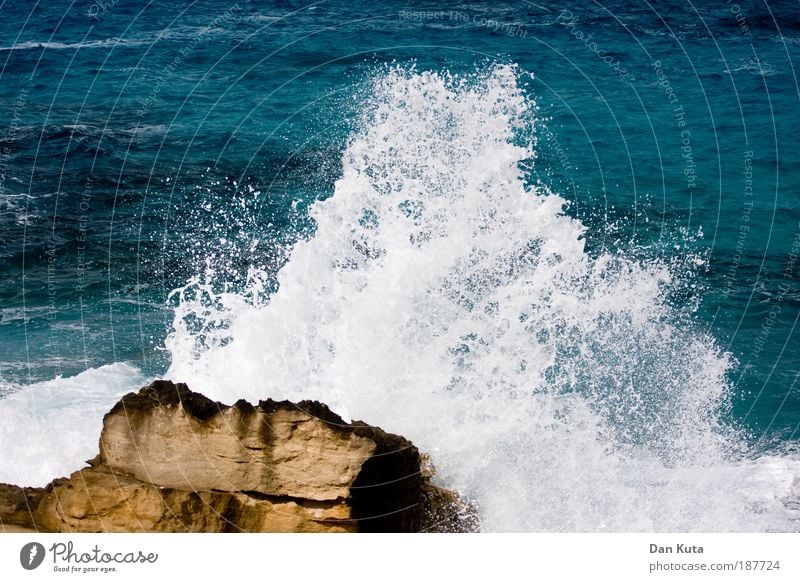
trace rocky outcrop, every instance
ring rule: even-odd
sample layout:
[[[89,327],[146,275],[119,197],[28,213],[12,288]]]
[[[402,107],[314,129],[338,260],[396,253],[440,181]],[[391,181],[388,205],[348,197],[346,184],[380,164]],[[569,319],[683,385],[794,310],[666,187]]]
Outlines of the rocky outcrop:
[[[33,516],[33,512],[38,506],[43,494],[43,489],[37,488],[25,488],[4,484],[0,484],[0,525],[14,525],[20,527],[34,529]]]
[[[477,531],[478,524],[474,509],[455,494],[431,484],[432,466],[410,441],[360,422],[347,423],[321,403],[308,401],[298,403],[262,401],[255,406],[242,400],[230,407],[191,391],[183,384],[158,381],[136,393],[125,395],[105,417],[100,440],[100,454],[85,468],[40,490],[0,485],[0,523],[57,532],[149,531],[172,532],[229,532]]]
[[[345,503],[315,503],[304,500],[262,497],[246,493],[162,488],[116,472],[104,465],[93,469],[85,469],[64,480],[55,482],[51,490],[46,493],[34,514],[36,526],[47,531],[108,532],[148,531],[153,532],[225,532],[232,531],[251,532],[270,531],[293,532],[345,532],[357,530]]]

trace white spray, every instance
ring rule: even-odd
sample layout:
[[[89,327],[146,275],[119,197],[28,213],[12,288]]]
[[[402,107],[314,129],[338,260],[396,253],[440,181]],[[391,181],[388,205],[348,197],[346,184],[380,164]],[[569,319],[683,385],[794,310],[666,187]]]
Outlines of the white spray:
[[[358,131],[349,140],[334,196],[311,207],[317,235],[297,244],[278,277],[280,289],[263,303],[251,299],[259,293],[214,293],[213,281],[195,281],[173,293],[178,302],[173,332],[166,342],[174,360],[167,375],[222,401],[265,398],[320,399],[345,416],[362,419],[405,436],[433,456],[441,483],[459,490],[478,505],[484,531],[752,531],[797,529],[800,462],[784,456],[749,460],[739,437],[719,420],[728,399],[727,372],[732,362],[710,336],[695,330],[688,318],[666,304],[664,296],[672,283],[670,268],[656,261],[638,262],[607,254],[592,259],[584,250],[583,224],[562,214],[564,199],[540,189],[526,189],[521,163],[535,157],[533,144],[518,138],[529,131],[536,108],[520,88],[514,67],[500,66],[469,78],[396,67],[376,79]]]

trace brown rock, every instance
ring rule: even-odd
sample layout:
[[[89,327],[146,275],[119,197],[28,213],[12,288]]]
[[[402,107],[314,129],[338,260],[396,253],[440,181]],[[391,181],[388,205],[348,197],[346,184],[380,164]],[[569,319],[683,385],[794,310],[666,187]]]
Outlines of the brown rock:
[[[425,482],[422,487],[423,491],[423,505],[422,520],[419,531],[430,533],[472,533],[480,531],[480,521],[475,507],[461,498],[458,494],[453,491]]]
[[[0,522],[56,532],[232,532],[477,531],[478,523],[474,509],[454,493],[430,484],[434,466],[408,440],[360,422],[346,423],[323,404],[307,401],[299,403],[264,401],[255,406],[241,400],[230,407],[192,392],[183,384],[158,381],[136,393],[128,394],[106,415],[100,441],[100,455],[70,477],[53,481],[44,491],[0,486]]]
[[[6,484],[0,484],[0,524],[4,525],[13,525],[28,528],[34,528],[33,513],[38,506],[44,490],[40,488],[29,488]]]
[[[349,507],[345,503],[309,502],[218,491],[198,491],[161,488],[115,472],[106,467],[84,469],[73,474],[69,479],[56,482],[44,496],[34,516],[37,524],[41,529],[57,532],[338,532],[358,531],[350,517]]]
[[[321,500],[345,499],[366,460],[372,457],[378,444],[372,435],[363,435],[322,405],[306,402],[298,403],[266,401],[255,407],[241,400],[233,407],[213,402],[201,395],[190,392],[186,386],[160,382],[135,394],[126,395],[105,418],[100,443],[101,459],[104,464],[144,481],[166,487],[203,490],[248,491],[269,495]]]

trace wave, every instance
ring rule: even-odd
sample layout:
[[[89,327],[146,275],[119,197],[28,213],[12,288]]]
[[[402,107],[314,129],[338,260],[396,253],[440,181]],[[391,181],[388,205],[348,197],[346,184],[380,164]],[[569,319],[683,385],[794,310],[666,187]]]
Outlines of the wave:
[[[59,378],[23,386],[0,383],[0,394],[6,394],[0,401],[0,450],[2,454],[0,465],[0,482],[31,486],[42,486],[50,482],[54,477],[67,475],[83,466],[84,462],[97,454],[97,444],[104,415],[121,396],[146,384],[148,380],[138,368],[125,363],[117,363],[96,368],[92,368],[73,377]]]
[[[779,531],[800,529],[800,458],[776,451],[760,457],[748,449],[745,438],[727,422],[731,389],[727,377],[735,362],[685,311],[671,306],[668,295],[684,283],[677,274],[703,263],[698,257],[634,260],[620,254],[589,255],[584,249],[585,226],[562,213],[566,201],[541,185],[528,186],[522,167],[535,162],[535,104],[524,94],[515,67],[500,66],[466,77],[396,66],[375,77],[358,126],[343,154],[343,170],[332,197],[311,206],[316,235],[297,243],[278,275],[278,290],[266,297],[267,274],[252,268],[245,292],[220,291],[212,273],[172,292],[176,310],[173,331],[166,340],[173,360],[167,375],[218,399],[259,398],[320,399],[347,417],[364,419],[406,436],[435,458],[441,482],[469,497],[480,510],[483,528],[489,531]]]
[[[161,41],[177,41],[230,33],[230,30],[222,27],[201,26],[197,27],[189,26],[178,26],[141,37],[110,37],[103,39],[78,42],[42,41],[25,41],[6,46],[0,46],[0,52],[34,50],[39,49],[60,50],[79,49],[112,48],[122,48],[144,46],[149,46]]]
[[[525,170],[536,160],[535,105],[520,86],[522,74],[512,66],[497,66],[467,77],[394,66],[375,76],[358,125],[342,155],[342,173],[332,196],[309,209],[317,233],[293,246],[290,258],[277,275],[252,267],[242,291],[220,290],[214,271],[172,292],[176,318],[166,344],[173,358],[167,376],[221,400],[275,398],[323,400],[345,416],[364,419],[406,436],[435,458],[441,483],[459,490],[477,505],[487,531],[797,531],[800,527],[800,458],[776,447],[756,453],[727,421],[731,388],[727,378],[736,362],[685,313],[667,300],[697,257],[634,260],[621,254],[589,255],[584,249],[585,225],[563,214],[564,199],[541,185],[529,186]],[[94,454],[103,415],[121,395],[149,381],[133,366],[121,363],[26,386],[0,385],[0,481],[36,486],[73,471]],[[3,323],[18,321],[19,312],[3,312]]]
[[[81,42],[77,43],[66,43],[54,41],[47,42],[33,41],[26,41],[7,46],[0,46],[0,52],[42,49],[56,50],[77,49],[91,49],[96,48],[138,46],[147,44],[151,44],[154,40],[144,41],[146,40],[136,41],[128,40],[120,38],[106,38],[108,39]]]

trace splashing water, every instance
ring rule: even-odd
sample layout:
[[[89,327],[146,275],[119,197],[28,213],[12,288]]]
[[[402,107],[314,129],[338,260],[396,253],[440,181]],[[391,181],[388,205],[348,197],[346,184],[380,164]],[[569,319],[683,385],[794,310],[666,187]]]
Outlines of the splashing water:
[[[137,390],[152,379],[130,364],[120,362],[91,369],[66,379],[60,376],[53,379],[24,386],[0,383],[0,394],[7,393],[0,401],[0,449],[2,461],[0,465],[0,483],[43,487],[56,477],[68,475],[81,467],[85,460],[93,458],[98,453],[98,436],[102,428],[103,415],[127,392]]]
[[[799,529],[800,460],[785,456],[751,458],[739,435],[720,420],[729,399],[726,375],[732,362],[711,337],[696,330],[690,319],[665,301],[672,279],[670,267],[658,261],[635,261],[607,253],[593,259],[584,251],[583,224],[562,214],[564,200],[540,187],[526,188],[521,164],[535,158],[530,121],[536,108],[520,88],[515,67],[497,66],[468,78],[395,66],[376,79],[358,129],[349,141],[334,195],[310,208],[318,229],[312,239],[298,242],[278,276],[279,289],[266,300],[258,301],[266,275],[253,271],[247,293],[216,293],[211,282],[194,281],[172,293],[177,302],[174,330],[166,342],[174,360],[167,375],[218,399],[259,398],[320,399],[345,416],[360,418],[407,437],[434,457],[440,481],[475,501],[486,531],[758,531]]]

